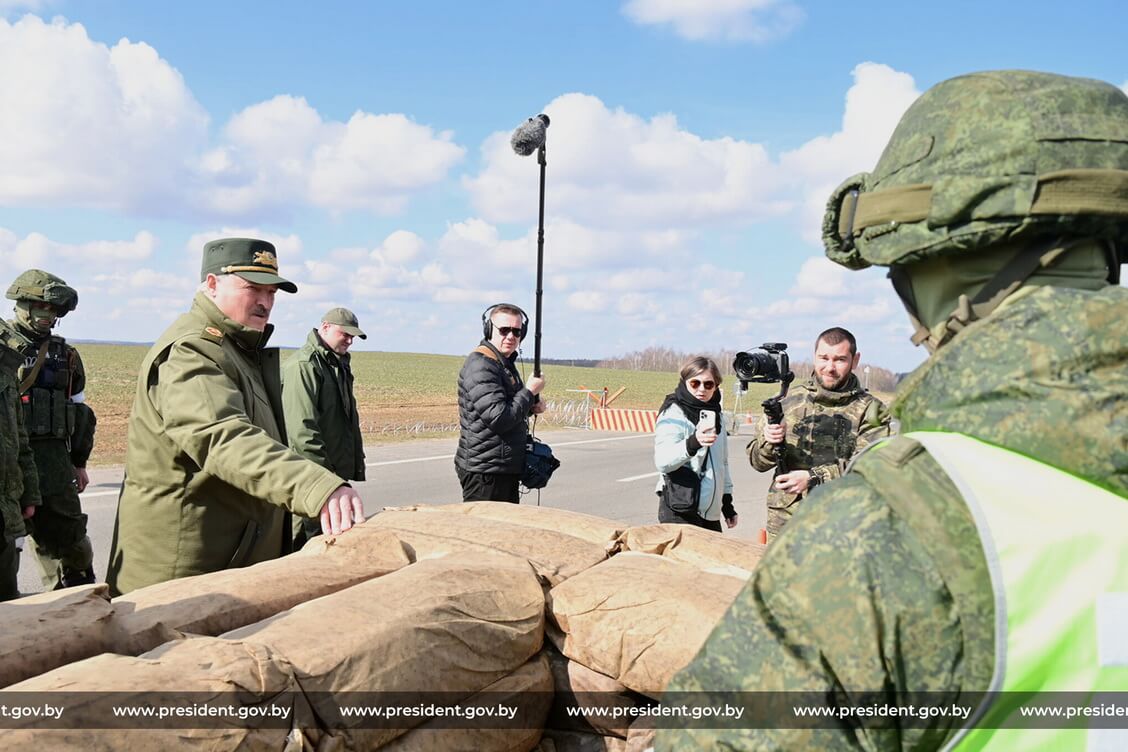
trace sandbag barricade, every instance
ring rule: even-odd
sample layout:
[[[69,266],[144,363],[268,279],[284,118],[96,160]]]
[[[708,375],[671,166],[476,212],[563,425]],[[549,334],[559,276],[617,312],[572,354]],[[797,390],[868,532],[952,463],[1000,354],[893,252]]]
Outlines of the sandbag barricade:
[[[675,673],[689,663],[745,584],[740,578],[704,572],[692,566],[657,555],[625,551],[551,589],[548,595],[549,610],[556,627],[547,632],[561,653],[591,669],[617,680],[628,688],[657,699]]]
[[[336,540],[341,547],[366,546],[368,536],[380,531],[391,531],[406,545],[416,561],[459,552],[505,553],[529,561],[547,586],[553,586],[606,559],[607,554],[603,546],[561,532],[507,523],[483,517],[447,511],[389,511],[381,513]]]
[[[163,582],[133,591],[113,600],[113,651],[129,655],[138,655],[163,643],[189,635],[214,636],[267,618],[295,606],[392,572],[410,564],[411,560],[400,541],[389,533],[368,537],[366,546],[343,548],[333,539],[322,536],[312,540],[297,554],[243,568],[226,570]]]
[[[107,584],[97,584],[44,593],[0,604],[0,688],[44,673],[59,666],[112,650],[113,634],[110,624],[112,611]]]
[[[302,730],[313,745],[344,744],[346,748],[375,749],[424,722],[427,718],[404,718],[393,728],[365,728],[365,719],[342,713],[338,703],[349,702],[351,692],[364,705],[363,692],[391,693],[404,702],[425,702],[441,690],[443,703],[462,700],[517,670],[542,649],[545,612],[543,589],[528,562],[498,554],[462,553],[415,563],[396,572],[301,605],[258,623],[227,633],[224,638],[263,645],[292,664],[297,681],[317,717],[316,728]],[[327,729],[318,739],[317,728]]]
[[[3,731],[5,749],[77,752],[128,750],[132,752],[164,752],[168,750],[206,750],[210,752],[252,749],[284,750],[292,717],[302,709],[289,705],[289,719],[270,709],[303,699],[289,664],[264,646],[209,638],[176,641],[140,657],[106,654],[74,662],[0,691],[0,702],[8,706],[34,707],[57,703],[64,711],[57,728],[42,716],[28,717],[25,724]],[[213,714],[204,722],[195,721],[200,715],[171,720],[154,715],[176,707],[194,708],[212,703],[231,706],[248,714],[244,719]],[[144,715],[147,709],[158,728],[145,728]],[[133,708],[137,713],[124,715],[113,708]]]
[[[575,661],[569,660],[553,647],[546,650],[550,663],[554,687],[554,700],[547,722],[547,728],[596,734],[602,736],[615,736],[625,739],[633,718],[624,714],[617,718],[611,715],[600,715],[598,711],[586,715],[569,712],[569,708],[607,708],[612,715],[617,709],[626,710],[655,704],[653,700],[629,689],[615,679],[595,671]]]
[[[441,511],[496,520],[502,522],[564,533],[606,547],[614,543],[627,526],[601,517],[550,507],[482,501],[443,505],[415,505],[408,507],[388,507],[386,511]]]
[[[707,572],[735,576],[747,580],[763,555],[766,545],[725,535],[691,525],[665,523],[627,528],[616,540],[616,550],[655,554],[688,564]]]

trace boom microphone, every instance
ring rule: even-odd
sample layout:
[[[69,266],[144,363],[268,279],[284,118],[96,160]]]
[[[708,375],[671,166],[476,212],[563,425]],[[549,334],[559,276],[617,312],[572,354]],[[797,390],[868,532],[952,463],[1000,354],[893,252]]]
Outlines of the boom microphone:
[[[516,153],[521,156],[528,156],[545,144],[546,136],[546,129],[550,122],[549,117],[543,113],[531,118],[514,130],[511,140],[511,146]]]

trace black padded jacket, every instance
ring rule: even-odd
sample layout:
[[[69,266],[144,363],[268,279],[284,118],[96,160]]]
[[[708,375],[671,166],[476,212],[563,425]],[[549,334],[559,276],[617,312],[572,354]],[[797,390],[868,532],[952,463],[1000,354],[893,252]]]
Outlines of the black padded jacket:
[[[469,354],[460,372],[458,384],[460,423],[460,437],[455,459],[455,466],[466,472],[520,475],[524,467],[527,419],[534,401],[534,395],[524,387],[514,363],[516,355],[506,358],[488,340],[483,340],[480,346]]]

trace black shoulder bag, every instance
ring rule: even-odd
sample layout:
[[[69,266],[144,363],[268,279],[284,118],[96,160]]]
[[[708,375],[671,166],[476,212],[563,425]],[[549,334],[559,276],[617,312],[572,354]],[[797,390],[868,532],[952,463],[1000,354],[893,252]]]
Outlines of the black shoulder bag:
[[[707,448],[705,456],[701,465],[701,473],[694,472],[688,462],[675,470],[664,475],[665,482],[661,494],[662,501],[669,509],[680,514],[696,514],[699,505],[702,481],[709,458],[709,452],[711,448]]]

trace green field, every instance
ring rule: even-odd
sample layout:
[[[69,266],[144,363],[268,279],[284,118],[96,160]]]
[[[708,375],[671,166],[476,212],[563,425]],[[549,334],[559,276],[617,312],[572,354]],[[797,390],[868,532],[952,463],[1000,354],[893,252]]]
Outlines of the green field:
[[[352,358],[363,429],[370,441],[388,441],[432,435],[457,426],[457,377],[463,361],[462,356],[375,352],[356,352]],[[98,436],[91,464],[110,464],[124,462],[126,427],[136,385],[136,374],[148,347],[141,345],[85,344],[77,344],[87,369],[87,400],[98,414]],[[672,372],[649,372],[563,366],[547,366],[543,368],[547,383],[544,396],[559,415],[547,414],[541,418],[549,425],[566,417],[573,422],[586,410],[585,395],[567,390],[584,388],[601,389],[606,386],[612,394],[622,387],[627,389],[614,403],[614,407],[657,409],[665,395],[676,387],[677,375]],[[743,401],[754,412],[759,410],[758,402],[776,391],[770,385],[753,385]],[[531,362],[522,366],[526,377],[532,374]],[[284,361],[294,351],[283,351]],[[731,394],[734,384],[725,384]],[[725,406],[731,408],[731,396]]]

